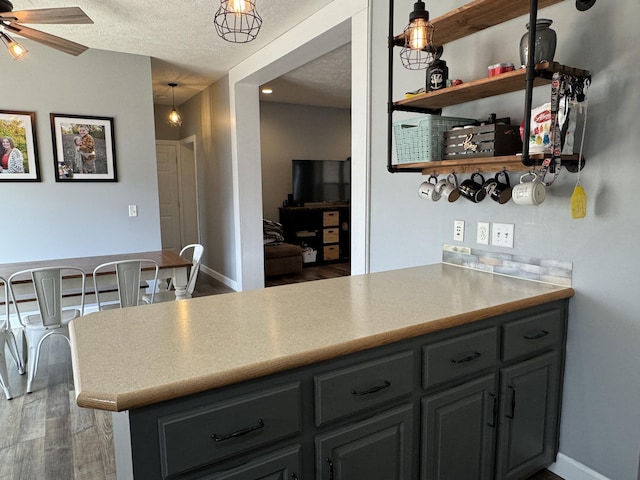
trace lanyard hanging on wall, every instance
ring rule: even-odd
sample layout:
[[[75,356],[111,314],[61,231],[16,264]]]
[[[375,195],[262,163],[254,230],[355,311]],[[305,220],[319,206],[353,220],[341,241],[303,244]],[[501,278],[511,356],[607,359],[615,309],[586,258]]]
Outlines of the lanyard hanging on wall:
[[[552,78],[551,91],[551,156],[545,158],[541,166],[539,176],[540,180],[547,186],[552,185],[560,173],[561,165],[561,135],[559,121],[559,111],[561,99],[566,100],[566,77],[555,71]],[[549,171],[554,174],[551,180],[546,180],[546,176]]]

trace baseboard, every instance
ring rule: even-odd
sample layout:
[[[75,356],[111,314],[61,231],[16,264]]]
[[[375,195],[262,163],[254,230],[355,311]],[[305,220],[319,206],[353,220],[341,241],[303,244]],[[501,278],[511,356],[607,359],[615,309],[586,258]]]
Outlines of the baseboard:
[[[236,281],[232,280],[216,271],[211,269],[205,265],[201,265],[201,271],[202,271],[216,280],[221,282],[226,286],[236,291],[238,291],[237,285]]]
[[[547,469],[566,480],[611,480],[606,477],[580,463],[561,453],[560,452],[557,456],[556,462]]]

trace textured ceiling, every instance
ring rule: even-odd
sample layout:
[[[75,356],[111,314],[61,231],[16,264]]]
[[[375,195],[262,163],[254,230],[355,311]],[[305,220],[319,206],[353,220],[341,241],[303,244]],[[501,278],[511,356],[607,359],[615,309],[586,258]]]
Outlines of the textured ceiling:
[[[219,0],[182,0],[170,2],[163,0],[13,0],[14,10],[78,6],[95,22],[90,25],[27,25],[35,28],[65,38],[92,48],[147,56],[151,57],[154,102],[161,104],[171,104],[171,91],[167,84],[173,81],[179,85],[175,90],[176,104],[180,104],[221,77],[233,67],[333,0],[256,0],[257,10],[263,20],[262,27],[255,41],[245,44],[228,43],[218,36],[213,25],[213,17],[219,5]],[[350,62],[349,49],[345,47],[312,62],[284,77],[273,82],[274,93],[269,100],[293,103],[303,103],[348,108],[350,96]],[[20,39],[28,48],[31,40]]]

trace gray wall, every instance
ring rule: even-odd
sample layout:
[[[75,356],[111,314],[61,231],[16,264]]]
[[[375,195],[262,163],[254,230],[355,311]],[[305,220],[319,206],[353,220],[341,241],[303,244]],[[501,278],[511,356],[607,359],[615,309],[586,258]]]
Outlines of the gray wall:
[[[418,199],[417,187],[424,178],[418,174],[390,174],[386,172],[386,60],[387,6],[376,3],[373,18],[373,55],[371,158],[372,165],[371,254],[372,271],[440,261],[442,243],[452,243],[454,219],[466,221],[465,245],[474,247],[477,221],[515,223],[515,248],[508,253],[573,261],[573,285],[577,293],[571,303],[560,450],[564,454],[611,479],[628,480],[637,478],[640,437],[640,323],[637,304],[639,262],[635,253],[636,235],[640,234],[640,191],[637,187],[638,139],[637,115],[640,104],[640,54],[637,21],[640,16],[640,3],[636,0],[620,0],[613,2],[599,1],[588,12],[578,12],[571,0],[540,11],[539,18],[551,18],[559,39],[555,59],[562,63],[591,70],[594,79],[589,95],[588,125],[584,151],[588,163],[581,179],[588,196],[587,218],[572,221],[568,203],[577,177],[565,171],[548,193],[547,201],[539,207],[500,206],[488,201],[475,205],[462,199],[453,204],[434,203]],[[446,46],[443,58],[447,61],[451,77],[469,80],[486,76],[488,65],[500,62],[518,63],[518,43],[528,21],[524,17]],[[491,112],[512,117],[518,124],[523,116],[523,94],[516,93],[445,109],[445,115],[485,118]],[[404,71],[397,60],[395,99],[424,84],[424,72]],[[396,2],[396,32],[401,32],[414,2],[410,0]],[[429,3],[431,19],[466,2],[462,1]],[[548,98],[548,89],[536,93],[536,105]]]
[[[181,140],[180,127],[174,127],[169,125],[167,119],[172,108],[171,106],[155,104],[154,105],[155,135],[157,140]]]
[[[180,111],[183,116],[183,123],[180,129],[180,137],[185,138],[195,134],[196,142],[196,159],[199,176],[198,182],[200,219],[201,223],[201,241],[204,246],[203,263],[208,269],[208,273],[223,281],[233,288],[237,279],[236,268],[236,257],[234,253],[235,237],[235,228],[233,192],[229,111],[228,78],[224,77],[180,106]]]
[[[150,65],[150,58],[91,49],[76,58],[25,40],[30,55],[17,62],[4,52],[0,57],[3,97],[0,108],[4,110],[35,111],[38,154],[42,181],[38,183],[1,183],[4,224],[0,238],[0,262],[13,262],[161,249],[157,189]],[[55,183],[53,150],[49,114],[55,113],[110,117],[114,118],[115,149],[118,183]],[[128,217],[128,204],[138,205],[139,217]]]
[[[260,107],[263,213],[264,218],[279,221],[279,208],[292,190],[291,177],[291,159],[301,159],[344,160],[351,156],[351,119],[350,110],[346,109],[316,107],[270,102],[261,102]]]

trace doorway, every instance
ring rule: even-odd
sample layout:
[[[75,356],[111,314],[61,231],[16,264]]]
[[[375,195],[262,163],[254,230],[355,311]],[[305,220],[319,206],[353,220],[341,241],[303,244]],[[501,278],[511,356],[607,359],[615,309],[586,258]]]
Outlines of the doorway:
[[[160,215],[161,237],[162,248],[178,252],[186,245],[193,243],[200,243],[200,231],[198,207],[198,197],[197,166],[195,150],[195,136],[178,141],[169,141],[157,140],[156,145],[158,188]]]

